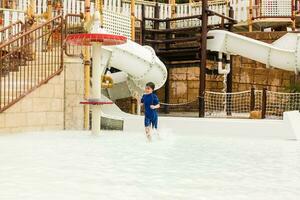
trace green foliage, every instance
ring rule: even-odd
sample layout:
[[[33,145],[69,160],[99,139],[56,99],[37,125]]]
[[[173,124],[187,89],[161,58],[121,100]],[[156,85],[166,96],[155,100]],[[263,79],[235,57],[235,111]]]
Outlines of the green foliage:
[[[295,83],[297,84],[294,84],[287,88],[288,92],[295,93],[300,93],[300,83]]]

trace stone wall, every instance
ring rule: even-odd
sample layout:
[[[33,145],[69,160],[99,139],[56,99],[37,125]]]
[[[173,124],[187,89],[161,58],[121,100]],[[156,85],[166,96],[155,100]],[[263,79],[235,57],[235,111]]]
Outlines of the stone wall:
[[[275,69],[270,69],[266,68],[266,65],[240,56],[234,56],[233,63],[233,87],[234,91],[240,91],[247,90],[253,86],[258,89],[265,87],[269,90],[274,91],[285,91],[295,82],[296,78],[295,73],[283,70]],[[287,32],[254,32],[250,33],[241,33],[241,34],[267,43],[271,43],[276,40],[283,36]]]
[[[29,94],[24,98],[2,113],[0,113],[0,133],[19,132],[33,131],[52,130],[62,130],[64,125],[63,121],[64,115],[64,76],[62,72],[60,75],[56,76],[47,83],[48,84],[43,85]]]
[[[82,101],[84,92],[83,85],[83,67],[82,60],[78,58],[65,58],[65,69],[60,75],[56,76],[47,83],[41,86],[29,94],[18,102],[2,113],[0,113],[0,133],[19,132],[53,130],[61,130],[65,129],[74,130],[83,130],[83,106],[78,103]]]
[[[84,67],[81,58],[74,58],[68,57],[64,60],[65,64],[65,74],[66,78],[65,89],[65,128],[68,130],[83,130],[84,122],[84,106],[79,103],[84,99]]]

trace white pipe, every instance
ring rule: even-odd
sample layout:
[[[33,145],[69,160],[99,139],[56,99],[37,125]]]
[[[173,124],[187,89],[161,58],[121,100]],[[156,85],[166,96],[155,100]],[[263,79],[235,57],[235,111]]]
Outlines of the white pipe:
[[[101,62],[102,52],[101,53],[102,44],[100,43],[93,43],[92,46],[92,60],[93,58],[92,65],[92,97],[93,101],[101,101],[101,86],[100,81],[103,70],[104,72],[104,67]],[[92,108],[92,133],[95,134],[99,134],[101,129],[101,106],[99,105],[93,105]],[[101,32],[100,23],[100,15],[99,11],[96,11],[94,15],[94,19],[91,32],[94,33],[99,33]]]
[[[226,61],[225,68],[223,68],[223,64],[222,61],[223,57],[223,53],[221,52],[219,52],[218,55],[218,73],[221,74],[229,74],[230,72],[230,54],[227,54],[226,57]]]

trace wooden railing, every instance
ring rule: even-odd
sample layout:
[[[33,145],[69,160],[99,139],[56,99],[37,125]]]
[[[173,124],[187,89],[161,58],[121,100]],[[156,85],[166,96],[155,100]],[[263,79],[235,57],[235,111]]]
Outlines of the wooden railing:
[[[46,83],[53,77],[61,72],[63,68],[63,53],[62,49],[63,41],[63,16],[57,16],[51,20],[27,31],[20,34],[19,35],[0,44],[0,112],[4,111],[29,93],[43,84]]]

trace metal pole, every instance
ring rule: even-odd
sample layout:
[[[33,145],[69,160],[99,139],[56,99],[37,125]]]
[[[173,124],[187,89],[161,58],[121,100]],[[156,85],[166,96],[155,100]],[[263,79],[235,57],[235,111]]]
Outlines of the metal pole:
[[[253,4],[252,0],[249,0],[249,13],[248,26],[249,32],[252,32],[253,30]]]
[[[251,89],[250,104],[250,111],[254,111],[255,109],[255,89],[253,86]]]
[[[207,51],[206,53],[207,47],[207,34],[208,28],[207,30],[208,21],[208,17],[207,12],[208,4],[207,0],[203,0],[202,3],[202,15],[201,19],[202,25],[201,38],[201,48],[200,53],[201,57],[200,64],[200,73],[199,80],[200,78],[199,85],[199,117],[205,117],[205,91],[206,85],[205,87],[206,81],[206,65]]]
[[[135,41],[135,0],[131,0],[131,40],[134,41]]]
[[[85,46],[83,49],[84,65],[84,98],[87,99],[89,98],[90,92],[90,63],[91,65],[90,58],[90,48]],[[84,129],[89,129],[89,105],[84,105]],[[85,0],[85,23],[88,23],[90,20],[90,0]]]
[[[263,88],[262,97],[262,119],[265,119],[266,115],[267,100],[267,89],[265,88]]]

